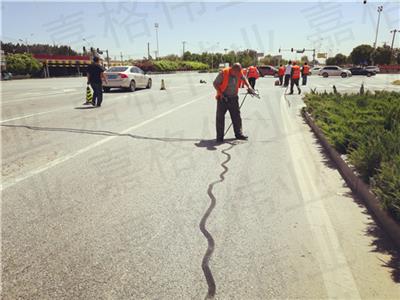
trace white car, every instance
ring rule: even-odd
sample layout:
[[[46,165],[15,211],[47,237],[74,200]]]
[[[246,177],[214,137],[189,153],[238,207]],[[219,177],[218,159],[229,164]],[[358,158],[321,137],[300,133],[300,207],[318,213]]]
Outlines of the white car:
[[[318,74],[318,73],[321,68],[322,67],[313,67],[310,71],[309,75],[310,73],[310,75],[314,74]]]
[[[105,75],[107,79],[107,83],[103,83],[103,88],[104,92],[109,92],[111,88],[124,88],[129,90],[133,92],[138,88],[151,88],[152,84],[152,79],[147,75],[139,68],[135,66],[115,66],[117,67],[112,67],[105,71]]]
[[[370,71],[377,73],[380,73],[380,70],[378,66],[369,66],[365,67],[365,70]]]
[[[329,66],[329,65],[322,68],[318,71],[318,75],[325,77],[325,78],[331,76],[341,76],[342,78],[351,77],[352,75],[352,73],[348,70],[342,68],[338,66]]]

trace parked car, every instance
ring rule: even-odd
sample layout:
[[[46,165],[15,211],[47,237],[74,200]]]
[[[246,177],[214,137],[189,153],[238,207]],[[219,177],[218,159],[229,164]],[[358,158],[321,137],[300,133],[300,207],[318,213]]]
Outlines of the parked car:
[[[320,75],[326,78],[326,77],[333,76],[340,76],[343,78],[349,77],[352,76],[352,73],[348,70],[342,68],[338,66],[325,66],[318,71],[318,75]]]
[[[322,67],[312,67],[314,68],[310,69],[310,71],[309,75],[315,74],[319,74],[318,73],[321,68]]]
[[[365,68],[358,67],[354,67],[349,69],[349,70],[352,74],[353,75],[364,75],[369,77],[377,74],[376,73],[376,72],[369,70],[368,70]]]
[[[151,88],[152,84],[152,79],[147,75],[139,68],[135,66],[115,66],[117,67],[112,67],[105,71],[105,75],[107,79],[107,83],[104,83],[103,86],[104,92],[109,92],[111,88],[124,88],[129,90],[133,92],[138,88]]]
[[[276,77],[278,76],[278,69],[272,66],[267,65],[265,66],[259,66],[257,67],[259,71],[260,75],[261,76],[263,77],[269,75]]]
[[[366,70],[375,72],[375,74],[378,73],[380,73],[380,70],[378,66],[368,66],[364,68],[366,69]]]

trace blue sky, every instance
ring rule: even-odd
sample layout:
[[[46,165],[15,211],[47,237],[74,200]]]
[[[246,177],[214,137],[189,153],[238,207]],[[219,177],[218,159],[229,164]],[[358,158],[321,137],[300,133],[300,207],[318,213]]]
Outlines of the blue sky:
[[[210,51],[223,52],[225,48],[237,50],[251,48],[265,53],[278,54],[278,48],[316,48],[321,52],[333,53],[338,52],[348,54],[354,46],[363,43],[372,44],[375,37],[378,4],[384,6],[378,40],[378,45],[391,41],[390,29],[400,29],[400,1],[383,2],[370,1],[364,6],[361,1],[295,2],[244,2],[240,3],[224,2],[124,2],[35,2],[2,2],[2,40],[15,42],[19,39],[28,39],[29,43],[46,43],[67,44],[80,51],[83,45],[109,49],[112,58],[119,58],[121,51],[124,58],[140,58],[147,55],[147,41],[153,56],[156,49],[156,37],[154,23],[159,23],[159,47],[161,55],[182,53],[182,41],[186,41],[186,50],[194,52]],[[295,58],[296,54],[285,52],[284,57]],[[399,45],[400,35],[395,43]]]

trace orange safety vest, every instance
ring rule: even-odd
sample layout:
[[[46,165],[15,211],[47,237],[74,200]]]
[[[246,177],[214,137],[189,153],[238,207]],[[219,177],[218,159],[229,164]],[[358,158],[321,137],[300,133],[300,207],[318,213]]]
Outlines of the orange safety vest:
[[[283,66],[279,68],[278,73],[279,76],[283,76],[285,72],[285,67]]]
[[[299,79],[300,77],[300,67],[298,65],[294,65],[293,67],[292,65],[292,73],[293,71],[292,75],[293,73],[292,78],[295,79]]]
[[[228,85],[229,81],[230,71],[231,71],[231,67],[227,67],[222,70],[223,76],[223,80],[221,84],[218,88],[217,91],[216,100],[220,100],[223,93],[226,89]],[[241,76],[243,76],[243,74],[242,74],[238,76],[238,78],[236,88],[236,94],[238,91],[240,86]]]
[[[259,73],[256,67],[254,66],[250,66],[248,69],[248,78],[253,78],[258,79],[259,77]]]
[[[309,70],[311,68],[307,65],[303,65],[303,75],[308,75],[309,74]]]

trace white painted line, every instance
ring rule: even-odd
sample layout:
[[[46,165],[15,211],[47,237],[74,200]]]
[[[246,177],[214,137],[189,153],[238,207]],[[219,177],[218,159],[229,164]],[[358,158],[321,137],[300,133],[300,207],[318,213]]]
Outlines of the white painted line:
[[[31,97],[27,97],[23,99],[18,99],[6,101],[5,102],[1,101],[0,104],[6,104],[20,102],[36,99],[38,99],[42,100],[42,98],[53,97],[55,97],[61,95],[65,95],[65,93],[52,93],[54,94],[49,94],[39,95]],[[80,94],[85,95],[85,92],[83,91],[75,92],[69,92],[68,95],[73,95]],[[2,98],[4,98],[3,96]]]
[[[3,180],[0,190],[2,191],[16,184],[29,178],[44,172],[49,169],[67,161],[84,153],[88,152],[94,148],[99,146],[112,140],[120,136],[111,136],[98,141],[83,148],[77,151],[49,162],[43,166],[18,177],[7,180]],[[209,97],[208,94],[199,97],[191,101],[187,102],[149,119],[126,129],[118,134],[126,134],[134,130],[144,126],[161,118],[185,107],[198,101],[206,96]]]
[[[319,249],[318,254],[315,256],[318,262],[327,293],[329,299],[361,299],[358,288],[344,253],[342,249],[337,235],[325,206],[319,190],[312,178],[318,178],[319,173],[310,169],[310,159],[305,150],[307,146],[299,135],[290,134],[298,125],[289,117],[289,113],[284,96],[282,94],[280,109],[283,123],[283,127],[287,135],[289,151],[294,172],[294,177],[296,178],[305,207],[304,209],[315,241]],[[321,199],[318,201],[310,201],[310,199]]]
[[[60,109],[56,109],[48,111],[36,113],[31,114],[17,117],[11,118],[12,119],[1,120],[0,123],[10,122],[11,121],[18,120],[31,117],[45,114],[61,110],[66,109],[64,108],[58,108]]]

